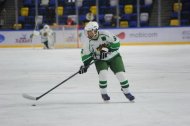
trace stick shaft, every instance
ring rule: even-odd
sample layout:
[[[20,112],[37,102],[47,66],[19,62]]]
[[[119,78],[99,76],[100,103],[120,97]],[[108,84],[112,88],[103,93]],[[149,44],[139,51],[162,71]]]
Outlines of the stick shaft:
[[[49,90],[41,95],[37,97],[36,96],[36,100],[38,100],[50,92],[64,83],[70,79],[75,76],[80,72],[78,71],[72,75],[60,83]],[[92,63],[90,63],[88,67],[94,63],[93,61]]]
[[[23,94],[22,96],[27,99],[32,100],[38,100],[50,92],[64,83],[70,79],[75,76],[80,72],[78,71],[63,81],[52,88],[47,91],[41,95],[37,97],[34,97],[27,94]],[[91,63],[87,66],[87,68],[94,63],[95,63],[95,61]]]
[[[60,83],[49,90],[43,94],[37,97],[36,100],[40,99],[41,98],[56,88],[70,79],[79,73],[80,72],[77,72],[75,73]]]

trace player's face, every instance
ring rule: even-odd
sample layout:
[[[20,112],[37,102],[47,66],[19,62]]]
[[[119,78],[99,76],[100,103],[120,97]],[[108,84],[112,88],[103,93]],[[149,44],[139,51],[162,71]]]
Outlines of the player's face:
[[[90,30],[92,31],[87,31],[87,37],[91,39],[92,38],[94,37],[94,31]]]

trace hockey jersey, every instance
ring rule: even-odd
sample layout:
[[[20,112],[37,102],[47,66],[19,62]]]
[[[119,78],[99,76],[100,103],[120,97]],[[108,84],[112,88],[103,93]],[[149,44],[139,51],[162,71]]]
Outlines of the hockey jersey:
[[[103,49],[101,48],[107,48],[108,50],[108,54],[106,58],[105,59],[101,59],[102,60],[107,60],[105,61],[109,60],[115,56],[120,52],[116,51],[119,49],[120,45],[120,41],[116,36],[111,33],[107,31],[98,31],[98,33],[96,34],[98,34],[96,39],[88,39],[88,42],[85,42],[83,45],[81,52],[81,57],[84,64],[84,65],[88,65],[93,59],[96,60],[100,60],[100,51]]]
[[[51,41],[53,40],[53,31],[50,29],[44,30],[46,29],[42,29],[40,30],[41,40],[42,42]],[[45,36],[45,34],[46,34],[46,35]]]

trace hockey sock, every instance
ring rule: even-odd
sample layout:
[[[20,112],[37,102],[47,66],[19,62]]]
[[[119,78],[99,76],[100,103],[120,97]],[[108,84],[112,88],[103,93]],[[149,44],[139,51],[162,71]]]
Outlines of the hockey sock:
[[[48,42],[47,40],[45,43],[44,41],[44,45],[45,45],[47,49],[49,49]]]
[[[99,85],[101,94],[107,94],[107,70],[101,70],[99,74]]]
[[[127,88],[122,88],[123,93],[126,94],[130,93],[129,89]]]
[[[107,94],[107,88],[100,88],[100,93],[103,94]]]
[[[123,93],[126,93],[124,94],[129,93],[129,87],[128,89],[129,85],[128,80],[125,78],[124,73],[125,72],[119,72],[115,74],[117,75],[116,76],[119,81],[122,88]]]
[[[106,88],[107,86],[107,81],[99,81],[99,87],[102,88]]]

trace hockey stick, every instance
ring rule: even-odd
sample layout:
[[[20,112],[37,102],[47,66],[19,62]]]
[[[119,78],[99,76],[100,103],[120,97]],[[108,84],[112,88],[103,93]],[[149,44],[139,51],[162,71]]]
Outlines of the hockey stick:
[[[79,73],[79,71],[78,71],[63,81],[52,88],[46,92],[41,95],[37,97],[34,97],[29,95],[25,93],[22,94],[23,97],[30,100],[38,100],[53,90],[67,81]],[[92,62],[92,64],[91,62],[89,66],[86,66],[86,68],[87,68],[95,62]]]
[[[36,31],[38,27],[37,17],[35,17],[35,24],[34,28],[32,32],[32,34],[30,34],[31,43],[31,47],[34,48],[33,43],[34,33],[33,35],[34,31]]]
[[[34,35],[33,34],[33,32],[37,30],[38,23],[37,22],[37,17],[35,17],[35,24],[32,34],[31,33],[32,37],[31,35],[30,37],[32,40]]]

